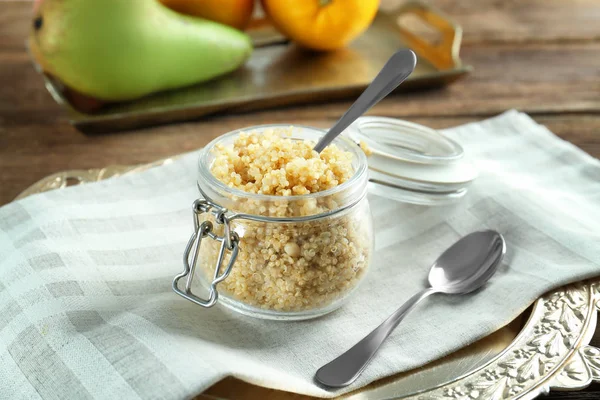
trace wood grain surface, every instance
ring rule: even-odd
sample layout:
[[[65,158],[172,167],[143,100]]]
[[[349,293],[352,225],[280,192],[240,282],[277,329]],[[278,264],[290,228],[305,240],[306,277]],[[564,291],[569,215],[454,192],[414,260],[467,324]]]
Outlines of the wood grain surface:
[[[556,42],[560,43],[582,41],[591,41],[600,39],[600,32],[598,28],[598,22],[600,18],[600,3],[596,0],[485,0],[469,1],[447,0],[437,0],[430,2],[457,20],[462,26],[464,30],[464,41],[466,45],[477,43],[501,43]]]
[[[512,108],[527,112],[537,121],[548,126],[550,130],[596,157],[600,157],[600,2],[596,0],[480,0],[476,1],[439,0],[431,2],[464,27],[464,37],[461,58],[476,69],[469,77],[445,89],[399,94],[386,99],[372,110],[369,114],[403,118],[437,128],[444,128],[482,119]],[[65,114],[46,91],[39,75],[34,71],[24,45],[30,25],[31,3],[20,1],[0,1],[0,205],[10,202],[21,191],[44,176],[63,170],[101,167],[110,164],[137,164],[197,149],[216,136],[236,128],[270,122],[300,123],[324,128],[330,126],[349,105],[349,101],[266,110],[258,112],[222,115],[184,123],[140,130],[99,135],[83,134],[69,125]],[[213,393],[243,400],[244,386],[227,379],[213,388]],[[546,399],[600,399],[600,390],[597,384],[581,392],[553,393]],[[264,398],[281,398],[281,392],[264,391]],[[384,1],[383,8],[398,4],[396,0]],[[298,395],[289,395],[286,399],[306,399]]]

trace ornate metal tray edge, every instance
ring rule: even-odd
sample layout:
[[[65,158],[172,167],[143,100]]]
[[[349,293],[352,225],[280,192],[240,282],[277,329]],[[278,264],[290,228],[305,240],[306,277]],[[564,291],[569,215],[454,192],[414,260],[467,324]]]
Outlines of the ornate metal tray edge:
[[[528,320],[514,340],[502,352],[479,368],[440,386],[402,397],[393,394],[393,382],[372,385],[343,397],[352,399],[356,395],[361,398],[367,392],[377,398],[398,398],[414,400],[499,400],[512,399],[529,400],[553,390],[582,390],[595,381],[600,382],[600,349],[589,344],[594,334],[597,320],[597,312],[600,308],[600,279],[595,279],[565,286],[547,293],[535,302]],[[37,182],[21,193],[16,199],[20,199],[30,195],[64,187],[98,181],[108,178],[141,171],[174,161],[170,158],[139,166],[111,166],[97,169],[65,171],[51,175]],[[206,396],[213,399],[217,397]]]
[[[530,316],[519,334],[505,350],[485,365],[465,376],[458,378],[454,381],[416,396],[406,397],[420,400],[449,399],[531,399],[554,390],[580,390],[588,386],[594,381],[600,381],[600,350],[588,344],[595,331],[600,297],[598,282],[594,280],[572,284],[547,293],[535,302]]]

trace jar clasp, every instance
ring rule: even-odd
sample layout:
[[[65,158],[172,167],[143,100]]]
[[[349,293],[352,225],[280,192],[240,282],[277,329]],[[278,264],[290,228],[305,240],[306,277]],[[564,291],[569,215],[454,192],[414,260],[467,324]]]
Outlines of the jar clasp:
[[[230,224],[230,219],[227,215],[227,209],[204,199],[196,199],[193,204],[194,225],[195,229],[189,240],[185,249],[183,258],[184,268],[183,272],[175,277],[172,285],[173,289],[176,293],[198,305],[207,308],[211,307],[216,304],[218,297],[217,285],[228,277],[237,257],[239,249],[239,237],[235,232],[231,231]],[[221,243],[215,267],[214,276],[209,288],[209,299],[204,299],[199,297],[192,293],[192,283],[202,240],[207,237]],[[212,213],[217,224],[224,225],[224,232],[223,236],[217,235],[213,229],[213,224],[207,220],[200,222],[201,215],[210,212]],[[226,250],[232,253],[225,269],[221,271]],[[184,290],[181,290],[178,285],[179,280],[187,276]]]

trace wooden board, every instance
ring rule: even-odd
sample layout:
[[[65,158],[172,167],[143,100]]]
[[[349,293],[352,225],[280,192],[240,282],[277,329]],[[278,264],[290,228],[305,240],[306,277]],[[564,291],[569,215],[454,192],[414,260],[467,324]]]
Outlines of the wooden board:
[[[600,33],[598,29],[600,18],[600,2],[596,0],[485,0],[469,1],[447,0],[430,0],[431,3],[460,23],[463,28],[463,46],[478,43],[502,43],[559,42],[563,43],[570,42],[591,41],[600,39]],[[404,0],[382,0],[382,8],[394,7]]]

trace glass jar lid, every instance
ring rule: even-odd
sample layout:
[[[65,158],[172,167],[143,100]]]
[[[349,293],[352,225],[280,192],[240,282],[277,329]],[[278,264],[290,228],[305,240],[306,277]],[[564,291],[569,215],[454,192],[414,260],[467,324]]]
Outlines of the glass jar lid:
[[[412,203],[430,205],[444,204],[456,201],[466,194],[468,186],[478,175],[476,168],[465,155],[462,147],[456,142],[433,129],[413,123],[392,118],[368,116],[357,119],[345,132],[355,143],[364,142],[372,153],[368,158],[370,180],[369,188],[375,194],[401,201]]]

